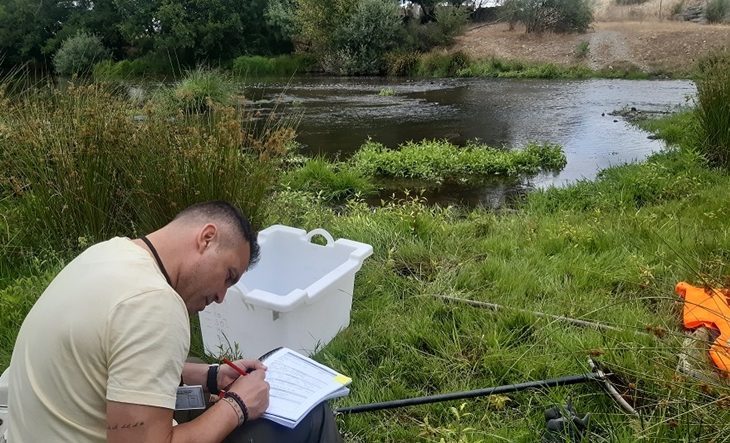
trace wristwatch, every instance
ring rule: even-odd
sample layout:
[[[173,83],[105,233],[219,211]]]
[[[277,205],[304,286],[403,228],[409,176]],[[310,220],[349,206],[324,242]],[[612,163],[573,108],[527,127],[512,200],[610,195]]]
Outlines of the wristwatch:
[[[217,382],[217,378],[219,366],[218,364],[211,364],[208,369],[207,378],[207,387],[210,394],[217,395],[220,393]]]

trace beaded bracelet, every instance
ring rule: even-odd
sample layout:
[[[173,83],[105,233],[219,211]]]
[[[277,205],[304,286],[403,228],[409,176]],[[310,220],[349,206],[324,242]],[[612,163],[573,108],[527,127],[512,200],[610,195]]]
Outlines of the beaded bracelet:
[[[239,426],[240,426],[247,422],[249,417],[249,413],[247,407],[243,401],[238,394],[228,391],[224,399],[227,400],[231,399],[237,403],[238,407],[242,413],[239,419]]]
[[[247,416],[243,412],[236,400],[229,396],[225,396],[222,400],[230,405],[234,410],[238,417],[238,422],[237,426],[239,427],[245,423]]]

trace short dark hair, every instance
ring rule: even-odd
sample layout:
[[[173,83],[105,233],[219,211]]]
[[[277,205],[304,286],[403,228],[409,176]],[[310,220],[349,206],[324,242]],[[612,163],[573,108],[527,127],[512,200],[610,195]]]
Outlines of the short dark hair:
[[[257,239],[257,233],[253,231],[248,219],[234,206],[227,202],[219,200],[193,204],[177,214],[174,220],[189,218],[192,219],[203,219],[220,221],[231,226],[240,236],[248,242],[250,249],[249,269],[253,267],[259,260],[260,256],[260,249]]]

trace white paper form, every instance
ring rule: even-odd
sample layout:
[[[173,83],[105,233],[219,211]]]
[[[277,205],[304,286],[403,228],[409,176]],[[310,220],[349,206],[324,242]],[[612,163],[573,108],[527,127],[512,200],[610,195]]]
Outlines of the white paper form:
[[[311,359],[286,348],[283,348],[265,359],[265,363],[268,367],[265,380],[270,384],[270,405],[263,417],[290,427],[294,427],[313,408],[324,400],[346,395],[350,392],[345,386],[350,383],[351,379]]]

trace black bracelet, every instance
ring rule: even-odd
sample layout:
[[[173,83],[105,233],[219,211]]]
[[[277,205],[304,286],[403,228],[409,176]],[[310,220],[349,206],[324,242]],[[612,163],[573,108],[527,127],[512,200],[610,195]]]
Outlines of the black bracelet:
[[[217,382],[217,377],[219,366],[220,365],[214,364],[209,366],[207,376],[207,387],[210,394],[217,395],[220,393]]]
[[[226,391],[226,397],[232,398],[239,406],[241,408],[243,415],[243,421],[238,426],[245,424],[248,420],[249,416],[248,410],[245,404],[240,397],[234,392]]]

